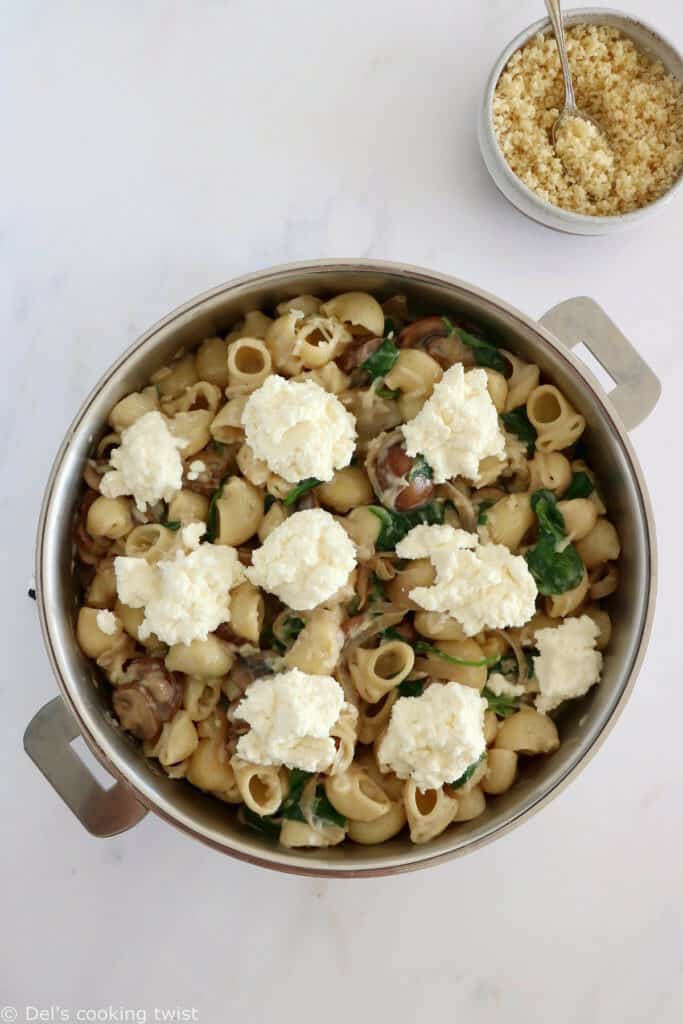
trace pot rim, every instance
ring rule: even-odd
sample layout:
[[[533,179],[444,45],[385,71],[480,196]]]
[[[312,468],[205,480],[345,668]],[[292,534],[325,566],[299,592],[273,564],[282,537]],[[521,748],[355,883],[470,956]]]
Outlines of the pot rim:
[[[652,202],[636,210],[621,214],[595,216],[576,213],[551,203],[537,194],[517,176],[508,163],[499,145],[493,122],[493,101],[497,83],[511,57],[537,34],[551,31],[551,21],[547,16],[534,22],[519,32],[501,52],[495,61],[487,80],[483,102],[485,126],[479,122],[485,132],[488,149],[509,189],[516,192],[534,211],[527,215],[549,227],[548,219],[561,223],[566,231],[574,229],[592,234],[603,233],[627,227],[654,213],[673,199],[683,184],[683,170],[665,193]],[[672,40],[642,18],[614,8],[602,7],[568,8],[563,14],[565,25],[573,26],[587,21],[591,24],[606,24],[621,28],[628,36],[628,26],[634,26],[647,32],[657,46],[667,49],[683,65],[683,55]]]
[[[259,866],[286,873],[318,877],[353,878],[392,875],[433,866],[476,849],[504,835],[559,794],[596,753],[615,724],[632,692],[649,640],[655,608],[657,567],[656,536],[652,510],[642,471],[627,434],[608,398],[597,390],[597,384],[587,377],[584,365],[543,326],[499,298],[457,278],[409,264],[369,259],[322,259],[283,264],[238,277],[199,294],[158,321],[126,349],[90,390],[65,434],[50,471],[38,521],[35,562],[37,604],[44,643],[61,695],[74,717],[89,749],[114,777],[127,785],[143,805],[184,833],[229,856]],[[318,271],[322,274],[350,272],[399,275],[416,284],[431,284],[461,289],[518,322],[519,327],[533,332],[576,372],[587,392],[603,409],[628,458],[645,522],[648,550],[646,554],[647,582],[637,644],[617,698],[588,747],[579,752],[559,778],[546,789],[531,797],[504,822],[492,827],[487,833],[459,847],[429,855],[428,847],[414,846],[414,859],[365,868],[328,867],[314,860],[315,854],[290,855],[285,863],[274,848],[272,857],[249,851],[247,841],[242,849],[217,841],[177,813],[161,805],[141,784],[129,777],[116,754],[94,736],[98,730],[106,740],[106,729],[93,728],[70,690],[70,682],[62,665],[53,634],[54,624],[44,596],[51,589],[44,583],[56,569],[50,566],[46,553],[47,529],[53,510],[53,494],[63,468],[64,458],[94,400],[114,375],[153,337],[176,320],[225,292],[253,285],[272,285],[293,275]]]

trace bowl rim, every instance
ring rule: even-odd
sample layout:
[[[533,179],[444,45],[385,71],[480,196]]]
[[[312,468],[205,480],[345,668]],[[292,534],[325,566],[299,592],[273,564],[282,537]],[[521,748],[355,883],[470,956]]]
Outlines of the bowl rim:
[[[539,219],[546,225],[548,217],[560,219],[568,226],[601,228],[614,225],[625,226],[636,223],[672,201],[683,184],[683,167],[676,179],[667,191],[647,205],[627,213],[595,216],[577,213],[551,203],[541,197],[515,174],[500,148],[493,120],[493,104],[496,86],[510,58],[537,34],[545,34],[552,28],[549,17],[539,19],[520,31],[501,52],[496,60],[488,77],[484,95],[484,104],[486,132],[491,149],[500,170],[510,187],[519,191],[528,203],[534,207]],[[574,26],[590,18],[589,24],[601,24],[600,19],[605,18],[604,24],[619,28],[628,36],[628,25],[634,25],[648,33],[661,46],[667,48],[683,68],[683,54],[671,40],[642,18],[614,8],[598,7],[568,8],[563,14],[565,25]],[[683,82],[683,77],[674,76]],[[526,216],[534,217],[530,211]],[[601,233],[591,230],[590,234]],[[674,74],[668,66],[669,73]]]
[[[377,877],[408,872],[442,863],[478,849],[511,831],[557,796],[596,754],[618,719],[634,688],[649,642],[655,609],[657,585],[657,547],[654,517],[643,473],[627,432],[610,402],[576,357],[549,330],[501,298],[453,276],[409,264],[369,259],[321,259],[278,265],[232,279],[190,299],[150,327],[111,364],[83,400],[59,447],[49,474],[38,523],[35,559],[37,602],[43,641],[62,697],[74,717],[89,749],[114,777],[130,788],[140,803],[175,828],[221,853],[257,866],[290,874],[337,878]],[[531,330],[577,373],[590,399],[598,403],[623,449],[636,488],[640,514],[644,519],[646,580],[637,646],[633,650],[620,686],[588,746],[575,755],[563,772],[544,790],[539,790],[504,821],[463,845],[429,854],[428,847],[414,846],[414,858],[376,866],[359,867],[327,866],[308,851],[290,851],[288,861],[279,860],[277,846],[271,851],[249,849],[248,839],[236,846],[211,837],[179,809],[165,806],[169,801],[154,796],[151,785],[129,776],[122,758],[114,751],[106,752],[109,725],[96,721],[93,726],[82,708],[76,685],[72,687],[59,650],[65,645],[46,601],[51,589],[46,583],[56,572],[50,553],[51,523],[64,508],[56,492],[69,450],[91,407],[108,382],[161,331],[225,293],[258,285],[283,283],[296,274],[315,273],[397,274],[416,283],[435,284],[465,291],[517,322],[519,329]],[[104,736],[104,742],[98,742],[97,734]]]

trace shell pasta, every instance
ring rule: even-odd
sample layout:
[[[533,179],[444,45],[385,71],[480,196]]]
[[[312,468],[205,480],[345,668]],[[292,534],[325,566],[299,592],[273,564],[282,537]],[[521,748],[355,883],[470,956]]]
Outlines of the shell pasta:
[[[619,585],[620,538],[584,450],[585,418],[537,367],[495,343],[452,311],[411,316],[404,301],[351,292],[334,296],[294,296],[267,310],[255,310],[155,371],[148,385],[116,402],[83,470],[84,490],[74,518],[73,537],[80,602],[74,628],[83,653],[110,685],[112,709],[122,727],[176,784],[208,793],[242,827],[291,849],[382,843],[400,835],[419,845],[474,820],[529,771],[529,759],[551,755],[562,742],[562,706],[598,684],[612,629],[609,599]],[[277,388],[278,403],[263,413],[263,398]]]

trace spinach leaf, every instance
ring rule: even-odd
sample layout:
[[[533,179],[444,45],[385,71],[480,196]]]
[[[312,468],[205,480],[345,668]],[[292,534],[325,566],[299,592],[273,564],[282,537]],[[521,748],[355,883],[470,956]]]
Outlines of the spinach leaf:
[[[371,586],[368,595],[368,601],[371,604],[386,600],[386,595],[383,583],[375,573],[373,573]]]
[[[288,795],[283,801],[276,815],[289,820],[306,821],[300,807],[300,802],[304,787],[311,777],[311,773],[298,769],[294,768],[289,771],[289,783],[290,787]]]
[[[266,493],[264,500],[264,513],[267,513],[272,506],[276,500],[274,496],[270,493]]]
[[[478,525],[486,525],[488,518],[487,513],[488,509],[496,503],[492,500],[485,500],[480,502],[478,509],[478,516],[477,521]]]
[[[238,817],[246,826],[260,833],[270,839],[278,839],[280,832],[280,825],[274,820],[272,816],[260,816],[243,804],[240,808]]]
[[[397,687],[398,695],[401,697],[418,697],[422,695],[425,685],[424,680],[415,679],[413,680],[406,679]]]
[[[224,454],[225,450],[225,444],[221,442],[214,439],[211,443],[213,449],[216,453],[220,455]]]
[[[432,525],[443,523],[444,514],[443,503],[437,502],[432,502],[420,508],[406,513],[401,513],[389,510],[381,506],[368,506],[370,511],[379,519],[382,525],[376,544],[377,551],[384,551],[393,550],[414,526],[421,524]]]
[[[291,769],[289,774],[290,790],[275,816],[290,820],[305,822],[306,820],[300,807],[300,803],[304,788],[313,775],[311,773],[298,769]],[[326,797],[324,786],[321,784],[316,787],[315,795],[312,804],[312,811],[313,817],[342,827],[346,826],[346,818],[337,812]]]
[[[160,524],[167,529],[174,532],[178,531],[181,527],[182,523],[179,521],[167,521]]]
[[[477,365],[495,370],[507,378],[509,374],[508,364],[498,347],[487,341],[471,334],[462,328],[455,326],[447,317],[443,317],[443,322],[451,335],[455,333],[463,343],[472,349],[474,358]]]
[[[537,431],[527,416],[526,406],[522,405],[513,410],[501,414],[501,418],[508,431],[516,435],[520,441],[525,442],[527,446],[527,453],[530,457],[534,453],[537,436]]]
[[[398,641],[408,643],[418,654],[432,654],[450,663],[470,667],[481,667],[493,665],[498,659],[497,655],[482,659],[474,660],[460,658],[446,653],[437,647],[423,640],[409,640],[394,626],[389,626],[380,634],[382,639]]]
[[[417,477],[423,477],[427,479],[433,479],[433,472],[432,468],[427,462],[423,455],[418,454],[415,458],[408,475],[408,481],[412,481]]]
[[[262,650],[272,650],[280,654],[286,653],[286,647],[273,633],[272,627],[268,627],[263,633],[260,639],[260,646]]]
[[[579,498],[588,498],[593,492],[595,488],[593,483],[589,476],[584,471],[574,472],[569,485],[561,500],[571,500]]]
[[[541,530],[553,534],[559,542],[565,537],[565,525],[563,516],[558,506],[556,496],[550,491],[543,488],[534,492],[531,497],[531,506],[537,517]]]
[[[384,322],[384,327],[383,334],[384,338],[390,338],[390,336],[396,334],[396,329],[394,321],[391,317],[385,317]]]
[[[496,663],[492,667],[491,671],[502,675],[509,680],[517,680],[519,673],[519,667],[517,659],[514,655],[505,655]],[[527,668],[527,673],[529,678],[533,677],[534,673],[534,664],[533,657],[539,655],[536,648],[523,650]]]
[[[558,507],[555,495],[546,489],[535,491],[531,498],[532,508],[538,519],[540,529],[538,539],[535,545],[525,556],[530,571],[535,579],[540,593],[547,596],[563,593],[576,587],[583,577],[584,565],[578,553],[571,543],[567,543],[564,520]]]
[[[493,711],[499,718],[507,718],[519,709],[520,703],[519,698],[506,695],[499,696],[493,693],[488,687],[483,687],[482,696],[487,700],[489,709]]]
[[[398,357],[399,352],[393,340],[385,338],[382,343],[361,365],[361,369],[367,372],[371,378],[373,380],[385,377],[391,370]]]
[[[282,633],[283,640],[287,645],[291,645],[296,639],[305,626],[305,622],[300,618],[291,616],[287,618],[283,624]]]
[[[498,657],[497,655],[475,660],[460,658],[456,656],[448,654],[437,647],[425,641],[418,640],[411,643],[416,653],[425,654],[431,654],[453,664],[470,667],[479,667],[490,666],[494,664]]]
[[[484,752],[477,761],[473,763],[453,782],[449,783],[449,789],[457,789],[463,786],[474,774],[484,760],[486,760],[486,752]]]
[[[337,825],[338,827],[345,828],[347,821],[346,817],[338,812],[333,806],[328,799],[325,792],[324,785],[321,784],[317,786],[312,808],[314,818]]]
[[[218,523],[217,502],[222,495],[227,476],[222,479],[218,488],[213,493],[210,500],[207,517],[207,530],[205,535],[205,539],[210,542],[214,542],[218,532]]]
[[[389,400],[397,400],[401,396],[401,392],[398,388],[393,390],[384,386],[379,387],[375,387],[375,394],[384,399]]]
[[[319,485],[321,481],[315,478],[308,478],[302,481],[289,491],[283,501],[283,505],[287,507],[291,506],[297,502],[301,497]]]

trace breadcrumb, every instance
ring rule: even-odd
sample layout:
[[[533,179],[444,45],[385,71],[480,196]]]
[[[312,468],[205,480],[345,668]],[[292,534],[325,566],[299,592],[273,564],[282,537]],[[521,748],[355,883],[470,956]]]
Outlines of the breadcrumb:
[[[562,159],[552,144],[552,129],[563,104],[564,90],[556,42],[551,34],[538,34],[511,57],[496,86],[493,108],[494,126],[501,151],[514,173],[544,200],[573,212],[596,216],[610,216],[634,211],[655,201],[671,188],[683,169],[683,83],[668,72],[660,61],[653,61],[617,29],[608,26],[578,25],[567,30],[567,45],[578,107],[603,127],[613,164],[598,145],[581,131],[565,138]],[[579,176],[576,164],[585,158],[587,148],[590,153]]]

